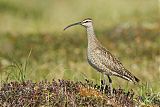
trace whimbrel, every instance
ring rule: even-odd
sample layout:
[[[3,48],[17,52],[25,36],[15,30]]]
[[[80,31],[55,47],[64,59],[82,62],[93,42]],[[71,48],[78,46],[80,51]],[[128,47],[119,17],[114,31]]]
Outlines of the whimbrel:
[[[88,18],[82,21],[69,25],[63,29],[65,30],[70,27],[76,25],[81,25],[85,27],[87,31],[88,41],[87,54],[87,58],[90,65],[98,71],[102,73],[108,77],[111,91],[111,95],[112,93],[112,81],[110,77],[111,75],[116,76],[132,82],[135,83],[139,82],[139,79],[129,72],[117,58],[113,55],[107,49],[103,47],[96,37],[95,33],[94,32],[92,21],[92,19]]]

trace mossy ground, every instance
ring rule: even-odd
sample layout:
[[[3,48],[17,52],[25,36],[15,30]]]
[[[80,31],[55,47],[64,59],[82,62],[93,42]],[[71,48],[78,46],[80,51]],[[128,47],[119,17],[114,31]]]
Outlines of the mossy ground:
[[[123,106],[131,107],[140,106],[142,105],[142,101],[141,96],[135,96],[133,91],[130,91],[126,92],[122,89],[121,88],[117,89],[113,89],[113,95],[111,96],[110,92],[110,88],[106,85],[104,90],[104,85],[99,86],[96,84],[87,80],[86,81],[85,83],[80,82],[76,82],[65,80],[57,80],[59,81],[52,80],[52,82],[48,82],[47,80],[44,81],[35,83],[31,81],[26,81],[21,83],[15,82],[7,83],[3,84],[3,85],[0,90],[0,106],[6,107],[4,106],[12,106],[12,107],[17,106],[19,107],[24,106],[28,106],[37,107],[44,106],[63,107],[72,107],[76,106],[80,107],[82,106],[89,107],[87,106],[94,107],[101,107],[99,106],[108,107],[125,107]],[[160,103],[160,99],[157,98],[159,97],[155,97],[152,101],[152,103],[147,106],[152,106],[157,107]],[[148,95],[149,97],[149,92]]]

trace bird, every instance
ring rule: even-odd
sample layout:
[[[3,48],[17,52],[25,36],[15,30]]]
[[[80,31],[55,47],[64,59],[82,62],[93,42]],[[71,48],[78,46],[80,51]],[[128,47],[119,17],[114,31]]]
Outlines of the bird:
[[[87,59],[89,64],[95,69],[99,72],[103,74],[103,75],[108,77],[110,88],[110,92],[112,96],[113,90],[112,85],[112,81],[111,76],[116,76],[129,81],[134,83],[135,84],[139,82],[140,80],[130,72],[124,66],[120,61],[120,60],[113,55],[110,51],[103,46],[102,45],[98,40],[95,34],[93,26],[93,22],[91,18],[87,18],[83,20],[69,25],[64,28],[64,30],[65,30],[71,27],[76,25],[80,25],[86,28],[87,36],[88,40],[87,53]]]

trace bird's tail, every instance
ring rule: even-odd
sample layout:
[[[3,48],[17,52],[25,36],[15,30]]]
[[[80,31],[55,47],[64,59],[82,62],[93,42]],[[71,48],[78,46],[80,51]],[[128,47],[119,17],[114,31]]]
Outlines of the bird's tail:
[[[131,73],[126,69],[122,69],[124,70],[119,72],[121,72],[121,75],[116,72],[114,75],[122,78],[129,81],[135,83],[133,84],[137,84],[140,80]]]
[[[136,84],[140,81],[137,77],[132,74],[126,69],[125,68],[125,72],[123,78],[124,76],[126,80],[127,79],[129,81],[134,82],[132,83]]]
[[[134,83],[134,84],[138,83],[140,80],[136,77],[134,75],[134,81],[133,79]]]

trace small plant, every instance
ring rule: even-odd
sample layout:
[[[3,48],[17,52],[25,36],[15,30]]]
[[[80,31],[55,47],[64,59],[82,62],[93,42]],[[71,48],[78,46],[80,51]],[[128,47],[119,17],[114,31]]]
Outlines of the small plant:
[[[146,82],[146,83],[141,85],[139,89],[139,99],[143,105],[151,105],[153,103],[157,103],[158,104],[159,103],[160,105],[160,100],[158,100],[160,99],[160,95],[159,94],[155,94],[152,89],[148,82]],[[157,98],[159,97],[159,99]]]
[[[23,65],[19,63],[15,62],[13,63],[9,66],[7,67],[7,71],[8,75],[6,80],[8,81],[10,78],[10,80],[14,80],[19,82],[23,82],[24,81],[26,77],[25,76],[25,70],[23,69]]]
[[[17,61],[13,61],[11,65],[6,68],[7,74],[6,82],[7,81],[10,79],[10,80],[14,80],[20,82],[24,82],[26,78],[26,75],[28,63],[30,55],[31,55],[32,49],[31,49],[26,60],[24,64],[16,62]]]

